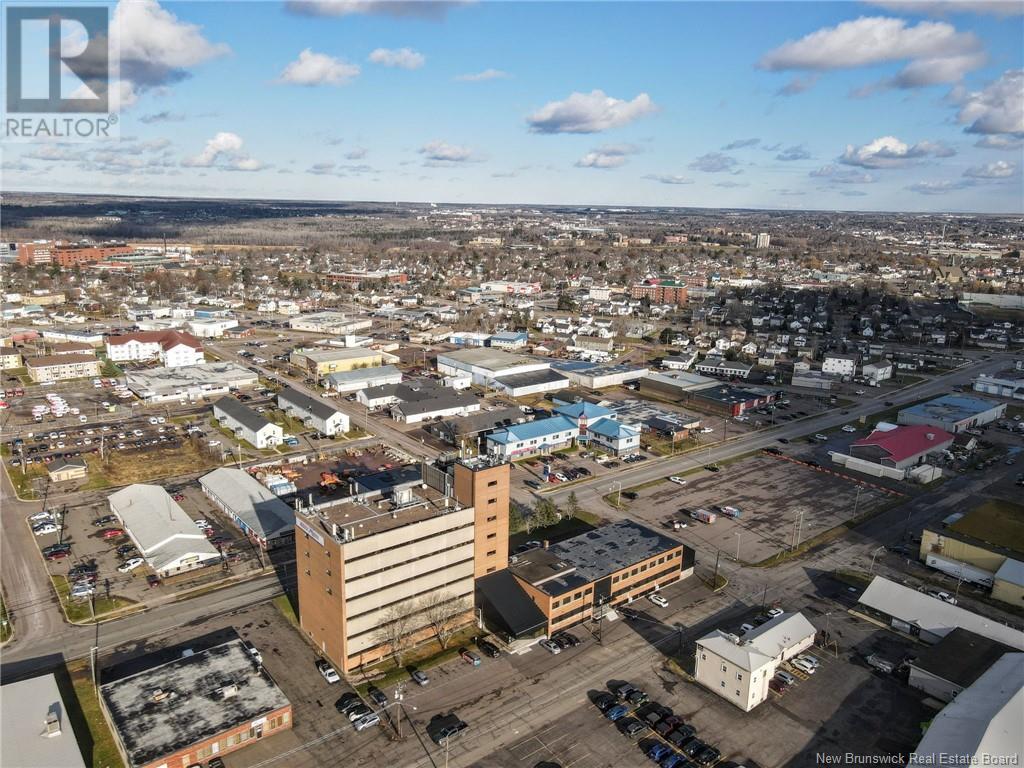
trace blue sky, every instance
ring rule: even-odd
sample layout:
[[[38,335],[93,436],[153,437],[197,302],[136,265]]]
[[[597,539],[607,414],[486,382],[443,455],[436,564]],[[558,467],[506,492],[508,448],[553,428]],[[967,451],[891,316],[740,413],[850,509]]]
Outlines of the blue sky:
[[[184,3],[126,0],[112,8],[122,57],[121,140],[103,145],[62,144],[8,145],[4,154],[4,189],[273,198],[894,210],[1020,211],[1024,96],[1024,27],[1019,4],[954,2],[800,3],[796,2],[402,3],[350,0],[304,3]]]

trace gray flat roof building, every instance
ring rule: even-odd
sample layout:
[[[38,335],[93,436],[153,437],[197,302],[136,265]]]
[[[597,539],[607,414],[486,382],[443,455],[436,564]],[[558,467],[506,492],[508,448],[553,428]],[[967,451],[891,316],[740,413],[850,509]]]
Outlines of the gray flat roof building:
[[[293,531],[295,516],[291,508],[267,488],[245,471],[228,467],[221,467],[200,478],[199,483],[209,497],[228,513],[243,532],[256,538],[266,547],[269,541]]]
[[[54,674],[48,674],[18,682],[4,684],[0,690],[0,697],[4,702],[3,715],[0,719],[0,765],[12,768],[84,768],[85,764],[68,715],[68,708],[61,695]]]

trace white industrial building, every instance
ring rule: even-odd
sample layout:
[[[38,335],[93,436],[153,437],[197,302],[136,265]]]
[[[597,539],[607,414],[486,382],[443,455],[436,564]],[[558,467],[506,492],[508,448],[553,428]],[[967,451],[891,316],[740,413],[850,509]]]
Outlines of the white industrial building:
[[[77,711],[78,701],[70,702],[75,709],[69,709],[69,702],[64,700],[54,674],[50,673],[15,682],[5,682],[0,690],[0,699],[4,701],[3,716],[0,720],[0,765],[23,768],[86,768],[72,723],[70,712]],[[87,733],[81,733],[83,739],[89,738]]]
[[[157,360],[164,366],[170,368],[193,366],[203,364],[205,360],[201,342],[190,334],[175,330],[140,332],[108,337],[106,341],[107,358],[115,362]]]
[[[794,657],[813,645],[816,631],[813,625],[799,613],[785,613],[752,630],[742,637],[716,630],[696,641],[695,678],[697,682],[744,711],[749,711],[769,697],[769,683],[781,663]]]
[[[290,387],[286,387],[277,394],[277,401],[279,408],[291,416],[300,419],[305,424],[328,436],[332,436],[350,431],[350,420],[348,415],[339,410],[332,404],[321,398],[311,397]]]
[[[229,467],[221,467],[200,478],[199,483],[208,497],[227,514],[243,533],[263,549],[272,549],[289,545],[294,539],[294,528],[295,518],[293,510],[272,492],[247,472]]]
[[[1008,370],[995,374],[981,374],[974,380],[973,389],[977,392],[1024,401],[1024,377],[1019,370]]]
[[[503,375],[493,378],[489,385],[498,391],[510,397],[523,397],[555,391],[567,387],[570,383],[568,378],[557,371],[549,368],[530,372]]]
[[[490,386],[495,378],[546,370],[550,368],[550,362],[488,348],[471,348],[456,351],[439,353],[437,357],[437,370],[444,375],[453,376],[461,374],[470,374],[475,385]]]
[[[588,389],[595,390],[624,385],[646,377],[649,372],[647,367],[627,364],[609,365],[576,360],[578,361],[552,361],[552,368],[569,379],[574,385]]]
[[[205,534],[161,486],[134,483],[110,495],[108,501],[111,513],[116,516],[149,566],[162,578],[216,564],[221,560],[221,555],[209,542]]]
[[[198,318],[187,321],[187,326],[190,333],[199,338],[220,338],[229,330],[238,326],[238,320],[232,317],[226,318]]]
[[[334,311],[324,311],[292,317],[289,321],[289,326],[295,330],[334,335],[342,335],[351,334],[372,328],[372,323],[370,319],[357,317]]]
[[[140,399],[150,403],[156,403],[174,400],[189,401],[220,396],[233,390],[255,387],[258,383],[258,374],[237,364],[229,362],[216,362],[193,366],[172,368],[158,368],[126,373],[126,386]]]
[[[395,365],[384,365],[382,366],[330,373],[323,377],[323,382],[328,389],[341,393],[355,392],[363,389],[390,384],[402,383],[403,375]]]
[[[213,406],[214,416],[220,424],[233,432],[239,438],[247,442],[257,449],[271,448],[283,443],[283,431],[280,426],[269,421],[264,417],[241,403],[233,397],[225,396],[216,401]]]

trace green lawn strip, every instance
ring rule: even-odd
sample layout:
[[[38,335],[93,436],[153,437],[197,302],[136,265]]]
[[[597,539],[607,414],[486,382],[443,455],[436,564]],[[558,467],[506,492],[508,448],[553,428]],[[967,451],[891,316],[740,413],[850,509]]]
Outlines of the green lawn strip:
[[[288,595],[280,595],[272,599],[272,603],[280,612],[283,616],[296,630],[300,629],[299,621],[291,600]]]
[[[557,542],[591,530],[604,522],[601,518],[596,515],[581,510],[577,517],[564,517],[554,525],[532,529],[528,534],[525,529],[511,533],[509,540],[510,548],[514,548],[530,540]]]
[[[96,595],[94,602],[94,608],[90,608],[90,600],[76,600],[70,598],[71,585],[64,575],[53,575],[51,578],[68,621],[72,623],[90,623],[93,617],[99,618],[106,614],[139,604],[134,601],[115,595],[108,597]]]
[[[413,666],[423,671],[447,662],[458,657],[458,648],[469,646],[473,637],[481,634],[476,625],[472,624],[457,632],[449,639],[446,648],[440,649],[436,639],[432,639],[403,655],[401,666],[395,666],[393,660],[389,659],[368,669],[363,673],[367,681],[353,685],[360,695],[365,696],[368,686],[372,684],[382,688],[404,681],[409,682],[410,678],[406,667]]]
[[[101,711],[97,693],[92,681],[90,665],[86,658],[68,662],[65,670],[59,670],[56,676],[64,701],[68,703],[68,718],[74,731],[86,765],[95,768],[120,768],[124,765],[112,733]]]

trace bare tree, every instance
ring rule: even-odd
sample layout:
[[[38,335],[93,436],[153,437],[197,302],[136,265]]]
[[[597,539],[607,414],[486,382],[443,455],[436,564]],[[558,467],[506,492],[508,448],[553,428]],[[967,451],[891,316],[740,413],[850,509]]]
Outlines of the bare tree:
[[[403,603],[393,606],[386,612],[384,620],[376,632],[377,643],[388,646],[389,652],[397,666],[401,666],[404,655],[412,646],[412,607],[408,601]]]
[[[453,597],[450,592],[435,592],[425,596],[418,601],[415,610],[422,617],[433,632],[441,648],[444,649],[458,627],[457,619],[465,614],[471,607],[467,597]]]

